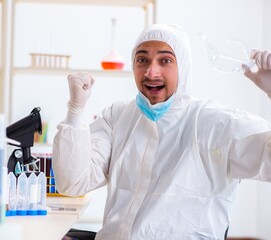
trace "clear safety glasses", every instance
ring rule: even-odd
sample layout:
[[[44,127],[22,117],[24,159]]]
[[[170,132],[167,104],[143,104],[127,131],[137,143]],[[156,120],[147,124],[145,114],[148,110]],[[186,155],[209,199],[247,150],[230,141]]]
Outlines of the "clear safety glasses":
[[[235,44],[236,46],[240,48],[242,56],[238,57],[234,57],[230,55],[218,50],[207,38],[205,34],[201,33],[195,34],[202,39],[204,43],[207,54],[207,58],[210,65],[217,71],[223,73],[231,73],[238,72],[242,71],[242,64],[245,64],[252,68],[255,64],[255,61],[250,58],[250,52],[251,52],[242,41],[234,40],[227,40],[227,44]]]

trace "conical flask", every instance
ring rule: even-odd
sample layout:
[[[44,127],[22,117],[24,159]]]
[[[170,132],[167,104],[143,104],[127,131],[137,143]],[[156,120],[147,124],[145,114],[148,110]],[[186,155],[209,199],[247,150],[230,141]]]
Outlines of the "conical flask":
[[[106,70],[119,70],[123,69],[124,65],[124,60],[118,53],[115,49],[115,39],[116,21],[118,19],[112,18],[111,21],[112,28],[111,31],[111,49],[109,53],[102,59],[101,64],[103,69]]]

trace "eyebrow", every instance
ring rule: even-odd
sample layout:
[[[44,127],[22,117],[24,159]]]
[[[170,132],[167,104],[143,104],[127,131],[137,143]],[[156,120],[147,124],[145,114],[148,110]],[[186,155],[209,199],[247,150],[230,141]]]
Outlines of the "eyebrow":
[[[157,52],[160,54],[164,54],[165,53],[170,54],[175,57],[175,54],[173,52],[166,50],[162,50]],[[146,54],[149,52],[146,50],[138,50],[135,55],[142,53]]]

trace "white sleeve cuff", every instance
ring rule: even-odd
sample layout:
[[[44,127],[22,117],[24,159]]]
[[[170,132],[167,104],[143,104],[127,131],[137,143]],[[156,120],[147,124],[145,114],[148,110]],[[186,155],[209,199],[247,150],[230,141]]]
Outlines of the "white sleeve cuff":
[[[68,102],[68,109],[66,117],[64,121],[64,123],[65,123],[74,127],[79,127],[83,124],[84,120],[84,118],[85,108],[80,108],[82,109],[76,108],[75,108],[71,105]]]

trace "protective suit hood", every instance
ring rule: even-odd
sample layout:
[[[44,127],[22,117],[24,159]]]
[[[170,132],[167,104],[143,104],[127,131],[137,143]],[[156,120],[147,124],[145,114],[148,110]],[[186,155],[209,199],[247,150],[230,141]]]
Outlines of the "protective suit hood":
[[[178,67],[178,87],[176,92],[178,96],[185,97],[189,97],[191,94],[192,67],[192,60],[190,47],[190,43],[188,37],[181,27],[177,25],[157,24],[153,24],[141,32],[135,43],[132,53],[132,64],[133,66],[136,50],[139,45],[145,42],[150,41],[160,41],[165,43],[169,45],[175,53]]]

